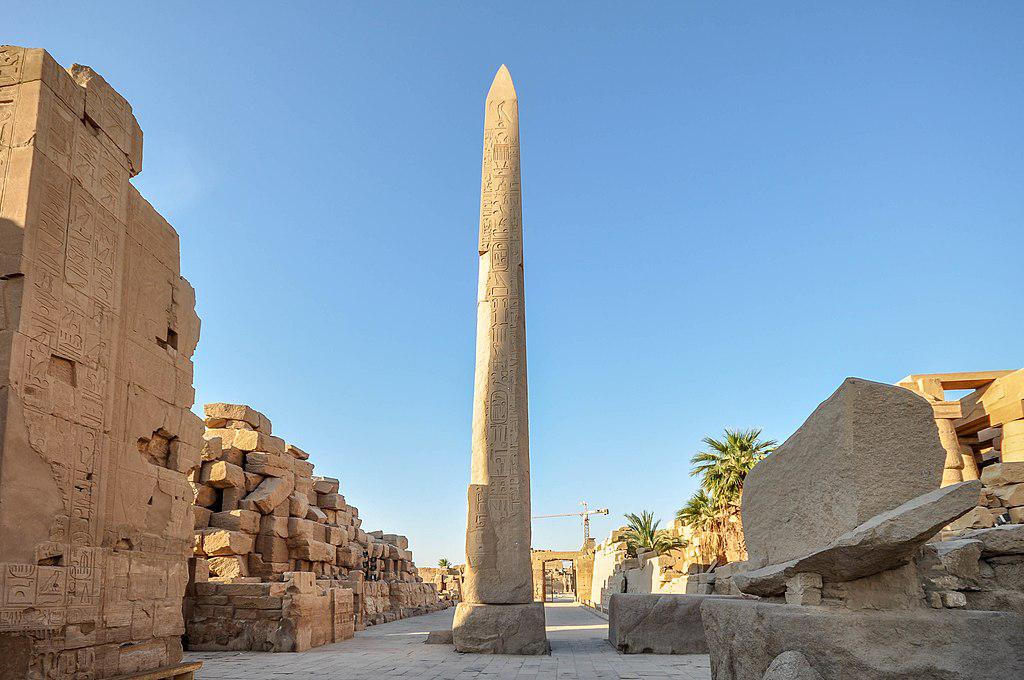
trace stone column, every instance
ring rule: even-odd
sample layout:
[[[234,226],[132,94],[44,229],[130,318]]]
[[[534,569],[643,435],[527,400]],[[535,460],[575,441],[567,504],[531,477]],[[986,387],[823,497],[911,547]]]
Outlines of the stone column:
[[[463,599],[456,612],[452,635],[458,651],[485,653],[538,654],[547,652],[543,603],[534,603],[530,553],[531,530],[522,221],[519,146],[518,101],[509,71],[503,64],[496,75],[486,99],[479,243],[478,319],[472,439],[472,469],[468,496],[467,557]]]
[[[1015,420],[1004,423],[1002,427],[1001,456],[1001,462],[1005,463],[1014,462],[1024,462],[1024,420]]]

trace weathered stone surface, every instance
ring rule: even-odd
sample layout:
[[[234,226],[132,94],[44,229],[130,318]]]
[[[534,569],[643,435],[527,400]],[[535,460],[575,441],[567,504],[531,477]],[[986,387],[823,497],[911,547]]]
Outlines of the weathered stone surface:
[[[264,514],[268,514],[286,500],[294,487],[293,477],[267,477],[252,493],[246,496],[244,500],[252,503],[254,507]]]
[[[209,556],[236,555],[244,555],[253,551],[255,539],[253,535],[238,531],[231,531],[219,529],[208,529],[203,532],[202,544],[204,553]]]
[[[481,200],[477,342],[472,437],[472,463],[467,534],[467,563],[463,593],[467,602],[504,604],[532,602],[533,594],[530,555],[530,509],[525,322],[517,96],[506,66],[501,67],[495,77],[485,103],[484,143]]]
[[[209,526],[233,531],[237,531],[255,534],[260,530],[260,514],[255,512],[243,510],[232,510],[213,513],[209,515]]]
[[[701,616],[700,606],[705,599],[729,597],[718,595],[652,594],[616,593],[610,597],[608,640],[618,651],[629,654],[644,653],[667,654],[704,654],[708,652]]]
[[[529,450],[521,192],[520,181],[518,99],[508,69],[503,64],[493,80],[485,103],[484,142],[481,193],[476,359],[472,429],[472,461],[468,500],[465,579],[462,589],[464,600],[455,614],[454,637],[456,650],[495,653],[543,653],[547,651],[543,606],[533,606],[531,551]],[[507,639],[501,634],[500,625],[511,625],[512,636]],[[496,605],[491,613],[486,605]]]
[[[222,489],[230,487],[245,488],[245,477],[242,468],[237,465],[221,460],[209,462],[203,463],[201,470],[200,482],[209,486]]]
[[[906,389],[850,377],[825,401],[785,443],[752,470],[745,481],[742,505],[743,529],[752,568],[785,562],[821,549],[873,517],[939,487],[946,454],[939,441],[931,406],[922,398]]]
[[[454,644],[453,635],[453,631],[449,629],[430,631],[429,630],[425,644],[429,644],[450,645]]]
[[[265,415],[246,405],[241,405],[221,403],[204,404],[204,413],[207,419],[242,421],[249,424],[252,428],[265,434],[271,434],[271,422]],[[210,428],[223,427],[219,424],[211,424],[207,423]]]
[[[453,639],[456,649],[461,652],[474,653],[534,655],[548,653],[549,649],[545,631],[545,620],[543,603],[501,605],[462,603],[457,605],[453,626]]]
[[[986,558],[1004,555],[1024,555],[1024,525],[1016,524],[1009,524],[1002,526],[972,531],[963,535],[962,539],[971,539],[980,541],[982,546],[982,557]]]
[[[981,488],[979,480],[972,480],[934,490],[877,516],[839,537],[829,545],[800,558],[735,575],[732,581],[745,593],[767,596],[784,592],[786,580],[802,572],[819,573],[825,581],[836,582],[858,579],[899,566],[909,561],[915,550],[935,535],[945,524],[973,508]]]
[[[200,461],[202,425],[192,413],[192,357],[199,331],[191,286],[180,276],[177,234],[128,181],[141,169],[142,134],[126,99],[90,68],[73,65],[73,76],[42,50],[0,45],[0,332],[0,615],[0,676],[23,678],[99,678],[153,669],[179,661],[180,603],[195,524],[189,509],[195,495],[186,478]]]
[[[981,476],[981,480],[986,486],[997,487],[1003,486],[1011,484],[1024,483],[1024,462],[1003,462],[987,466],[982,471]]]
[[[801,607],[746,600],[717,599],[702,603],[702,616],[711,657],[712,675],[717,680],[762,680],[774,659],[786,652],[800,652],[824,680],[914,680],[921,678],[940,680],[1024,677],[1024,620],[1016,613],[926,609],[892,612],[853,612],[829,607]]]
[[[762,680],[822,680],[822,676],[812,667],[805,656],[799,652],[791,651],[782,653],[774,659],[768,668]]]

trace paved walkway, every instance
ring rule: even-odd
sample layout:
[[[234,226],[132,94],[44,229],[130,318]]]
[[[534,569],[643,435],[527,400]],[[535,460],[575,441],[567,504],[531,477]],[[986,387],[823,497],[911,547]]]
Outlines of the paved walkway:
[[[378,678],[432,678],[446,680],[503,680],[517,678],[541,680],[677,678],[687,680],[711,680],[707,655],[662,656],[617,654],[607,641],[607,622],[589,610],[573,603],[546,603],[547,629],[552,649],[551,656],[522,657],[468,654],[458,654],[451,646],[423,644],[428,631],[450,628],[455,608],[372,627],[357,633],[354,639],[317,648],[301,654],[245,652],[199,652],[186,654],[186,660],[203,660],[204,666],[198,675],[200,679],[249,680],[303,680],[317,678],[336,680],[374,680]]]

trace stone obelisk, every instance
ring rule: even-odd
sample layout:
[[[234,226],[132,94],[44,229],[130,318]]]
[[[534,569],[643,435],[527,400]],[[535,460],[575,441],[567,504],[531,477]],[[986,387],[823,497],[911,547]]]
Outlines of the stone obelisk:
[[[548,652],[543,603],[534,602],[531,565],[530,486],[522,222],[518,101],[509,71],[503,64],[497,73],[486,98],[480,216],[476,362],[472,432],[472,470],[468,496],[467,555],[463,600],[458,606],[452,631],[457,650],[482,653],[539,654]]]

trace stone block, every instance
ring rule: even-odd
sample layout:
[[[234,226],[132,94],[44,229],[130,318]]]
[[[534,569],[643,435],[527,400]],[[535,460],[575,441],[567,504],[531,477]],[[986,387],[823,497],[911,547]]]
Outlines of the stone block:
[[[334,510],[344,509],[345,505],[344,498],[336,493],[330,493],[326,494],[322,493],[318,493],[318,497],[317,506],[323,509]]]
[[[222,511],[237,510],[241,508],[241,502],[246,493],[243,487],[228,487],[221,490],[221,507]],[[245,509],[252,511],[251,507]]]
[[[813,606],[821,603],[822,589],[823,582],[820,574],[803,572],[796,574],[787,580],[785,596],[787,604],[803,606]]]
[[[661,654],[707,654],[708,650],[705,639],[700,607],[705,599],[727,597],[718,595],[659,594],[640,593],[616,593],[611,595],[609,609],[608,640],[615,649],[626,654],[648,653]]]
[[[313,464],[301,459],[292,459],[292,468],[297,476],[310,480],[310,485],[312,482],[312,476],[314,468]]]
[[[287,539],[273,535],[264,534],[260,534],[256,536],[255,545],[255,549],[262,557],[265,562],[287,562],[290,558],[290,554]]]
[[[233,440],[232,445],[237,448],[247,452],[253,451],[283,454],[285,450],[285,444],[283,439],[260,432],[249,430],[235,430],[235,434]]]
[[[347,542],[347,532],[342,527],[332,526],[326,526],[326,542],[336,546],[342,545],[343,543]]]
[[[550,650],[546,636],[544,607],[542,602],[505,605],[463,603],[457,605],[453,626],[453,639],[456,650],[465,653],[531,655],[547,654]]]
[[[289,534],[288,525],[288,518],[282,517],[278,517],[271,515],[265,515],[260,517],[260,526],[259,533],[262,534],[272,535],[283,538],[287,538]]]
[[[1024,483],[1019,483],[995,488],[993,491],[994,495],[1001,501],[1004,507],[1024,506]]]
[[[271,431],[271,421],[265,415],[246,405],[241,405],[221,403],[204,404],[204,413],[207,419],[244,421],[254,429],[269,435]]]
[[[245,471],[263,476],[284,477],[292,474],[290,460],[282,454],[269,453],[258,451],[254,451],[247,454],[245,462]]]
[[[203,550],[206,555],[211,556],[234,555],[244,555],[253,551],[255,543],[255,536],[239,531],[231,531],[220,529],[205,529],[203,533]]]
[[[239,466],[220,460],[202,463],[200,482],[211,487],[222,489],[231,487],[244,489],[245,481],[243,470]]]
[[[833,542],[797,559],[733,575],[732,581],[742,592],[762,596],[774,595],[784,592],[787,580],[800,572],[819,573],[825,581],[836,582],[854,580],[897,567],[908,562],[915,550],[937,533],[942,526],[971,509],[977,499],[981,486],[977,479],[934,490],[874,517],[837,538]]]
[[[254,534],[259,532],[261,523],[261,515],[255,512],[244,510],[229,510],[210,514],[209,526],[227,530],[244,532]]]
[[[288,498],[293,489],[293,477],[273,477],[267,478],[251,493],[245,499],[253,504],[257,510],[263,514],[269,514]]]
[[[212,512],[208,509],[204,507],[193,505],[192,509],[193,515],[193,529],[200,529],[208,527]]]
[[[204,440],[200,450],[202,462],[211,461],[220,459],[223,447],[221,437],[204,434]]]
[[[219,578],[233,578],[244,577],[248,575],[247,564],[247,560],[244,556],[237,555],[223,556],[211,557],[207,559],[210,575]]]
[[[195,504],[202,507],[208,507],[214,505],[218,500],[218,495],[217,490],[204,484],[193,484],[195,499]]]
[[[340,486],[339,480],[327,477],[315,477],[313,480],[313,490],[320,494],[331,494],[338,493]]]
[[[291,553],[294,558],[316,562],[327,562],[333,564],[336,559],[336,548],[328,543],[306,538],[289,538],[288,543]]]
[[[451,629],[444,629],[440,630],[429,631],[424,644],[449,645],[454,645],[453,632]]]
[[[798,652],[805,656],[811,667],[826,680],[891,680],[895,678],[1024,678],[1024,620],[1019,615],[1005,612],[921,609],[908,611],[854,612],[828,607],[800,607],[740,599],[717,599],[704,602],[700,607],[711,658],[712,676],[718,680],[762,680],[775,658],[786,652]]]
[[[303,450],[298,447],[291,444],[286,444],[286,453],[290,454],[295,458],[301,460],[306,460],[309,458],[309,454]]]
[[[308,498],[303,494],[295,491],[289,495],[289,515],[298,518],[307,518],[309,507]]]
[[[972,531],[963,535],[962,539],[971,539],[981,541],[982,557],[986,559],[997,556],[1012,555],[1024,555],[1024,525],[1016,524],[1009,524],[991,528]]]
[[[940,486],[946,453],[940,444],[931,407],[927,401],[907,389],[849,377],[778,450],[754,467],[745,480],[741,514],[751,568],[786,562],[819,550],[871,518]]]
[[[1005,462],[988,465],[981,471],[981,480],[984,485],[991,487],[999,487],[1012,484],[1024,483],[1024,462]]]

